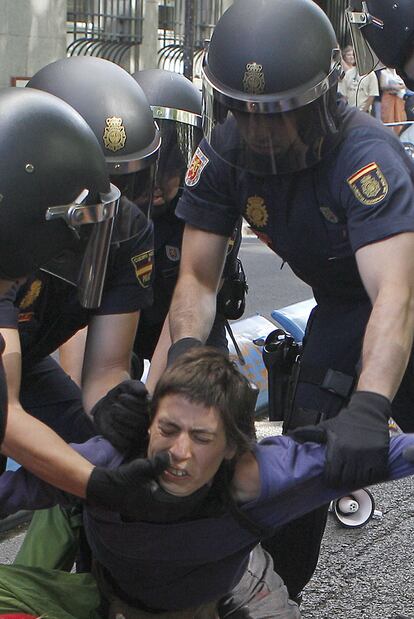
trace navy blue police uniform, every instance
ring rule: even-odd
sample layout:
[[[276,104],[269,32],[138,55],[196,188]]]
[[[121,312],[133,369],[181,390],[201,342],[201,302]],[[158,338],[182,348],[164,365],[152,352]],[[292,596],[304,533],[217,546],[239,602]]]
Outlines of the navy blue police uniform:
[[[133,223],[136,236],[111,246],[101,304],[98,309],[90,310],[83,308],[79,302],[76,287],[64,280],[41,270],[33,274],[20,286],[15,285],[0,300],[0,328],[18,329],[20,338],[22,359],[20,402],[25,410],[49,426],[67,442],[83,442],[95,433],[92,424],[83,409],[80,389],[50,355],[78,331],[87,325],[92,316],[131,313],[148,307],[152,304],[153,226],[137,208],[137,218]]]
[[[338,104],[343,123],[341,136],[334,150],[316,166],[291,174],[258,177],[249,172],[238,170],[223,162],[203,139],[195,155],[187,179],[187,186],[177,208],[177,215],[192,226],[221,235],[230,235],[237,218],[242,214],[257,235],[290,266],[297,276],[312,287],[317,304],[308,321],[297,386],[289,417],[284,423],[285,430],[319,421],[337,414],[349,397],[357,375],[364,332],[372,307],[359,275],[354,253],[363,246],[400,233],[414,231],[414,166],[393,134],[374,119],[348,106],[339,97]],[[299,593],[315,569],[326,518],[326,508],[314,513],[304,517],[302,527],[294,522],[265,544],[273,557],[276,569],[289,585],[290,592]],[[393,416],[405,432],[414,432],[414,418],[412,411],[414,400],[413,358],[410,362],[393,405]]]
[[[170,304],[178,277],[181,254],[181,248],[184,229],[184,221],[175,215],[174,210],[178,197],[166,212],[154,218],[154,279],[153,283],[154,297],[154,303],[151,308],[143,311],[141,315],[134,346],[134,350],[138,357],[151,360],[166,317],[168,313]],[[223,272],[223,279],[233,276],[237,267],[236,263],[241,241],[241,222],[240,217],[231,233],[226,261]],[[224,351],[228,350],[225,326],[225,316],[220,312],[219,307],[208,339],[206,343]],[[217,299],[220,304],[220,292]]]

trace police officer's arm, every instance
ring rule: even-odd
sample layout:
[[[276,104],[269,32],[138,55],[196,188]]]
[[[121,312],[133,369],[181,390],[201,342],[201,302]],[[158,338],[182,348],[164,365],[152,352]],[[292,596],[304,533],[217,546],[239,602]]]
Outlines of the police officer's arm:
[[[88,332],[82,372],[82,394],[85,411],[89,413],[96,402],[105,395],[112,387],[129,378],[131,354],[139,317],[139,311],[129,313],[93,316],[88,326]]]
[[[12,458],[41,479],[65,491],[84,498],[86,494],[87,484],[94,466],[77,453],[52,430],[40,421],[32,417],[20,407],[8,410],[5,435],[0,451],[5,455]]]
[[[3,357],[3,363],[5,371],[7,383],[8,405],[9,411],[15,408],[22,408],[19,400],[19,396],[21,379],[21,354],[20,339],[18,330],[13,328],[1,328],[1,334],[4,338],[5,346]]]
[[[90,502],[111,509],[116,505],[120,512],[128,515],[132,509],[135,513],[137,505],[141,505],[150,488],[148,482],[156,477],[165,469],[169,462],[167,454],[163,453],[157,454],[152,460],[136,459],[116,469],[110,470],[100,466],[95,466],[69,446],[53,431],[38,420],[30,416],[22,409],[16,408],[8,412],[5,435],[1,448],[3,454],[11,457],[22,465],[29,471],[44,481],[66,492],[86,499]],[[29,500],[36,494],[36,488],[31,485],[25,497]]]
[[[149,393],[152,394],[159,379],[166,367],[167,363],[167,353],[172,343],[171,341],[169,325],[169,315],[167,315],[155,349],[151,359],[150,369],[149,370],[145,385]]]
[[[156,384],[167,366],[167,358],[168,352],[172,344],[169,325],[169,315],[167,315],[164,324],[151,360],[150,368],[145,383],[147,390],[151,395],[154,391]],[[220,278],[219,290],[220,290],[224,280]]]
[[[403,233],[363,247],[356,252],[356,258],[361,277],[372,302],[373,308],[367,327],[363,345],[362,368],[357,387],[358,390],[371,391],[392,399],[398,388],[407,365],[413,342],[414,322],[414,233]]]
[[[86,343],[87,331],[87,326],[77,332],[73,337],[59,347],[59,363],[63,369],[80,388],[81,386],[81,376]]]
[[[86,484],[93,466],[73,450],[57,435],[49,428],[39,421],[29,415],[22,407],[19,400],[19,396],[21,373],[21,355],[19,335],[17,329],[1,329],[5,342],[5,348],[3,359],[7,382],[8,402],[8,410],[5,434],[1,449],[3,454],[12,458],[46,481],[78,496],[85,496]]]
[[[1,445],[1,452],[21,464],[29,471],[48,483],[62,490],[111,509],[116,504],[120,511],[128,509],[136,503],[138,504],[147,491],[148,480],[156,477],[169,464],[167,455],[158,454],[154,460],[135,460],[117,469],[111,470],[95,466],[68,445],[48,427],[25,412],[18,401],[20,379],[20,350],[17,331],[13,329],[5,329],[6,351],[8,346],[8,358],[6,352],[5,364],[9,369],[7,376],[11,376],[10,389],[11,400],[8,410],[4,439]],[[13,376],[13,370],[19,369]]]
[[[216,310],[216,296],[225,260],[228,242],[228,238],[199,229],[186,224],[184,232],[179,276],[170,307],[170,330],[172,342],[188,337],[196,338],[204,343],[211,330]]]

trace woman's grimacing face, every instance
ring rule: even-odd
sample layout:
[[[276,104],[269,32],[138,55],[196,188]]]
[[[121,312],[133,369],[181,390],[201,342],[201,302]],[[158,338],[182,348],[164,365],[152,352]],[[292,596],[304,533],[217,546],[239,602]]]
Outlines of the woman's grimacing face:
[[[168,450],[172,464],[163,472],[158,481],[163,489],[173,495],[184,497],[190,495],[212,480],[223,460],[232,458],[236,451],[228,446],[223,423],[218,411],[190,401],[180,394],[165,395],[160,401],[158,408],[149,430],[149,439],[148,456],[152,457],[159,452]]]

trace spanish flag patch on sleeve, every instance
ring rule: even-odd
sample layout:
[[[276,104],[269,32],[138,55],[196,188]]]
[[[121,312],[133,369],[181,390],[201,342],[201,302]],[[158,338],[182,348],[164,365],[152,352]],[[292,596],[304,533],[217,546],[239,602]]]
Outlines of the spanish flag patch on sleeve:
[[[185,180],[185,184],[189,187],[195,186],[200,179],[202,171],[209,162],[208,158],[203,152],[199,146],[195,152],[189,167],[186,173]]]
[[[376,162],[372,162],[359,170],[347,179],[348,185],[357,199],[361,204],[369,206],[377,204],[387,196],[389,188],[387,180],[382,172]]]
[[[151,282],[151,276],[153,268],[153,262],[154,250],[151,249],[142,253],[131,258],[131,261],[134,267],[136,277],[139,283],[143,288],[147,288]]]

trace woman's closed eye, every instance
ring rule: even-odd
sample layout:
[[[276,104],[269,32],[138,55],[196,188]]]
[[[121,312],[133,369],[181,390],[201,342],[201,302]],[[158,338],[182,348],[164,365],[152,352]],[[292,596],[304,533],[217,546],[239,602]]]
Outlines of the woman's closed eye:
[[[176,425],[172,424],[159,424],[158,428],[161,434],[162,435],[168,437],[173,436],[179,432],[179,428]]]
[[[208,433],[202,433],[196,432],[192,434],[193,439],[197,442],[201,444],[206,444],[211,443],[214,437],[212,434]]]

